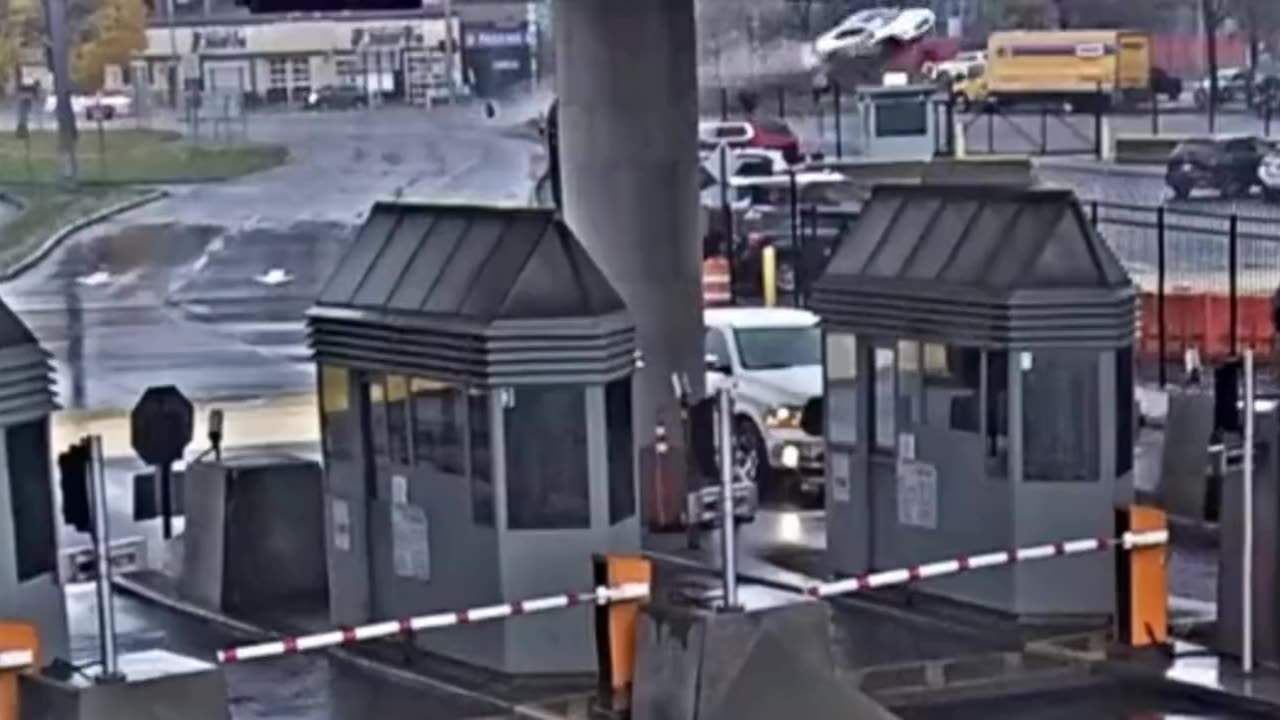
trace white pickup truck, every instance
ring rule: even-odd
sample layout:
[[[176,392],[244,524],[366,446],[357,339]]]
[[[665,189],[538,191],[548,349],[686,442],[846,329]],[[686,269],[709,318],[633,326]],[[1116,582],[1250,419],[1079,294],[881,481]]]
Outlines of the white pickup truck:
[[[821,336],[817,316],[805,310],[777,308],[717,308],[704,311],[705,328],[706,384],[709,393],[726,384],[731,388],[735,407],[734,457],[737,478],[750,480],[761,486],[798,479],[805,490],[820,490],[823,484],[824,442],[821,436],[809,435],[801,426],[807,404],[823,395]]]

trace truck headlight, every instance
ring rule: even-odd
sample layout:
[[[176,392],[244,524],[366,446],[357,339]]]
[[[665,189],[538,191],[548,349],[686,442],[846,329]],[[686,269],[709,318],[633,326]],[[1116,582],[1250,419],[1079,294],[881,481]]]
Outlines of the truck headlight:
[[[765,415],[765,424],[771,428],[799,428],[803,410],[799,407],[782,405],[771,408]]]

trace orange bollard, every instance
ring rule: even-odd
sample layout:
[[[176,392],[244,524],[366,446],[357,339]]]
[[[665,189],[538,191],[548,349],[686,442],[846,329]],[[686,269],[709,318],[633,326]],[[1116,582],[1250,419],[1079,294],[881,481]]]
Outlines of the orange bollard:
[[[596,631],[599,678],[600,704],[609,712],[623,712],[630,708],[630,694],[635,666],[636,631],[641,602],[628,602],[596,607]],[[627,583],[652,583],[652,565],[648,559],[637,555],[597,555],[594,559],[596,585],[614,587]]]
[[[0,720],[17,720],[19,716],[18,687],[19,674],[39,666],[39,645],[37,632],[34,626],[26,623],[8,622],[0,622]]]
[[[1121,548],[1117,549],[1119,566],[1121,570],[1119,577],[1118,632],[1120,642],[1135,648],[1168,643],[1168,592],[1166,558],[1167,547],[1163,546],[1137,547],[1126,552]],[[1167,529],[1166,513],[1156,508],[1135,505],[1120,512],[1121,532],[1139,532]]]

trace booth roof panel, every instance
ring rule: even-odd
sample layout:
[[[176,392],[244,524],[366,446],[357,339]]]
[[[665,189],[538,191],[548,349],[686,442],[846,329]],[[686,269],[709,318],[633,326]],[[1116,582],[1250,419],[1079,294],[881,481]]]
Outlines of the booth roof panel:
[[[22,320],[9,308],[7,304],[0,300],[0,349],[6,349],[17,346],[36,343],[36,338]]]
[[[393,315],[456,317],[467,322],[487,324],[499,319],[568,318],[600,315],[624,310],[623,301],[561,220],[549,209],[378,203],[326,285],[317,304],[322,307],[355,309],[389,317]]]
[[[972,291],[992,291],[1003,295],[1012,291],[1058,287],[1112,289],[1130,286],[1128,275],[1080,211],[1074,195],[1064,190],[1011,186],[891,185],[876,187],[859,220],[848,230],[820,283],[830,286],[850,282],[859,277],[903,280],[905,285],[928,280]]]

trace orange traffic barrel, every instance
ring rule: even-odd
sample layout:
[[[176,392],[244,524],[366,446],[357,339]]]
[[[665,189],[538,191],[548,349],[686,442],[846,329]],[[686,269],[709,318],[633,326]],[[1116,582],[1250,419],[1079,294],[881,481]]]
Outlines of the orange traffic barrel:
[[[703,295],[704,305],[709,306],[726,305],[731,303],[732,295],[730,286],[731,280],[728,260],[724,257],[714,256],[703,260]]]

